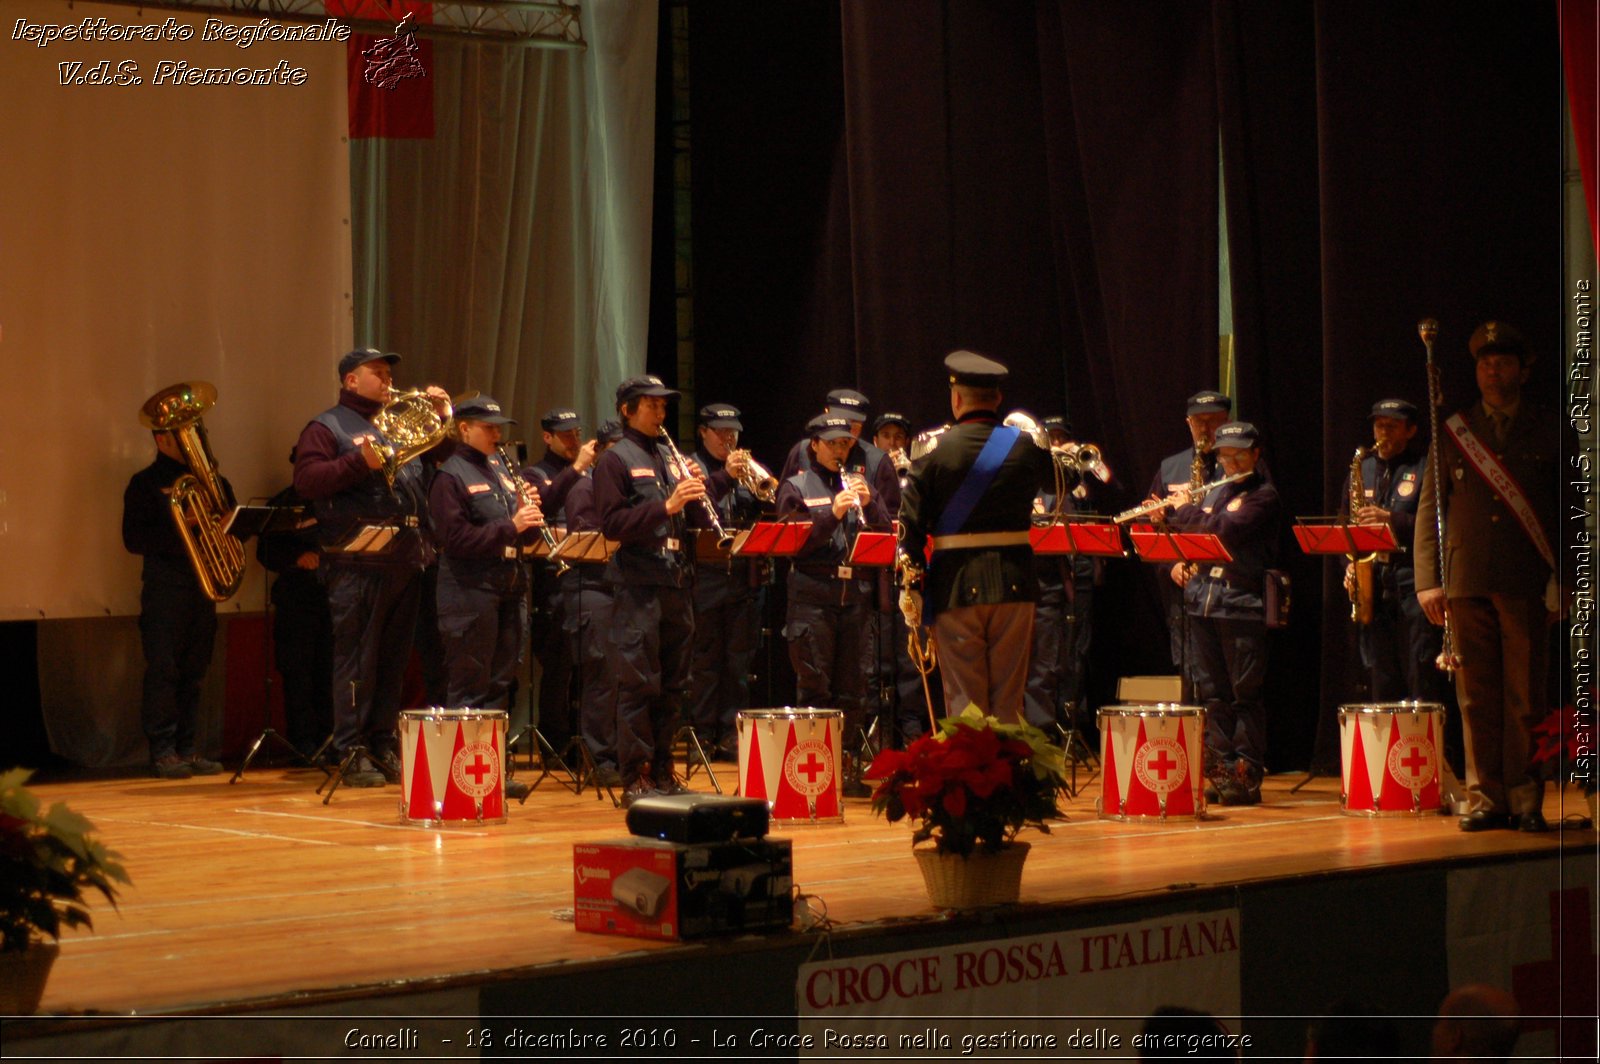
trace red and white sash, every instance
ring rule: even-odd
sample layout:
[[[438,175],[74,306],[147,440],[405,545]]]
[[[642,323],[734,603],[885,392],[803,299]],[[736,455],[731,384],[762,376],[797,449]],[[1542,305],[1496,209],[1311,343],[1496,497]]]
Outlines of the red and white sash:
[[[1505,501],[1546,564],[1555,571],[1554,554],[1530,502],[1510,472],[1470,429],[1459,412],[1446,419],[1445,429],[1455,441],[1468,462]]]

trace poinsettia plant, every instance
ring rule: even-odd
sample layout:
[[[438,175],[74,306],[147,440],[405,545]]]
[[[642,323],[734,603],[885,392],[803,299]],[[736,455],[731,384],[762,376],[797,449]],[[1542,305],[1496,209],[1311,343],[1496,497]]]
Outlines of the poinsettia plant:
[[[1577,781],[1586,794],[1594,794],[1597,788],[1595,759],[1597,732],[1594,706],[1600,691],[1591,686],[1585,705],[1580,709],[1573,701],[1561,708],[1552,710],[1542,722],[1530,731],[1535,746],[1529,761],[1557,777]]]
[[[62,926],[92,928],[85,893],[93,889],[115,906],[116,890],[113,884],[130,882],[117,854],[92,837],[93,823],[58,801],[43,813],[38,798],[23,785],[31,774],[27,769],[13,769],[0,774],[0,952],[22,950],[44,939],[58,940]]]
[[[1056,800],[1065,783],[1063,754],[1041,730],[1025,723],[1004,724],[970,704],[960,715],[943,720],[936,731],[918,738],[903,750],[884,749],[874,760],[864,778],[879,781],[872,798],[872,808],[893,823],[907,818],[914,824],[913,845],[932,838],[938,852],[966,856],[979,849],[994,852],[1013,839],[1023,827],[1034,827],[1048,834],[1048,820],[1060,816]]]

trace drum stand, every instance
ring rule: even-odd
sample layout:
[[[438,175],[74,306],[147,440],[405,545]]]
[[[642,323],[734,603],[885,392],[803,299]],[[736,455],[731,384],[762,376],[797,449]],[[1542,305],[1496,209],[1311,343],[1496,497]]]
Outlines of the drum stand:
[[[323,794],[324,787],[328,788],[322,799],[322,805],[328,805],[334,793],[343,781],[344,777],[356,763],[358,759],[368,754],[368,748],[363,744],[356,744],[349,748],[341,761],[332,771],[328,772],[323,782],[319,784],[314,793]]]
[[[693,773],[696,760],[703,767],[716,794],[720,795],[724,793],[717,778],[710,759],[707,755],[698,735],[690,724],[685,723],[680,725],[673,739],[672,746],[675,750],[681,743],[684,747],[685,775],[686,779]]]
[[[229,780],[229,784],[236,784],[242,779],[263,745],[269,740],[275,743],[305,767],[315,767],[315,762],[308,759],[272,726],[270,695],[273,684],[274,665],[270,659],[271,637],[271,624],[274,614],[270,597],[270,587],[277,577],[273,577],[271,581],[263,580],[263,621],[262,650],[263,673],[262,708],[263,728],[253,741],[238,769]]]
[[[529,764],[530,770],[537,765],[540,774],[529,784],[530,791],[535,789],[548,777],[575,793],[579,793],[578,777],[562,757],[535,725],[526,725],[507,745],[506,758],[510,760],[514,749],[525,738],[531,737],[532,741],[529,753]],[[566,783],[559,779],[556,774],[558,770],[567,776]]]

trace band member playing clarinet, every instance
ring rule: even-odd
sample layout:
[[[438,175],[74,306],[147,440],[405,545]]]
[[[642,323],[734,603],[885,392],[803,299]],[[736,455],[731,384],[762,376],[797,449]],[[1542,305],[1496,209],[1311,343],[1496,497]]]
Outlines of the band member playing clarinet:
[[[1456,686],[1463,722],[1468,813],[1458,824],[1466,832],[1510,827],[1533,833],[1549,830],[1542,811],[1542,783],[1530,768],[1530,730],[1546,714],[1547,633],[1561,601],[1555,557],[1560,461],[1553,435],[1556,415],[1524,399],[1522,391],[1534,359],[1519,331],[1503,321],[1482,323],[1469,339],[1481,399],[1445,421],[1432,445],[1439,453],[1440,484],[1435,482],[1431,461],[1423,483],[1415,536],[1417,597],[1430,622],[1453,629]],[[1444,584],[1440,583],[1436,506],[1444,510]]]
[[[706,484],[669,452],[670,438],[662,435],[669,399],[680,395],[653,375],[627,378],[616,391],[617,409],[625,425],[622,439],[600,457],[593,472],[595,501],[605,536],[621,543],[605,569],[613,597],[608,667],[617,685],[617,757],[624,785],[623,805],[657,794],[683,792],[671,766],[674,726],[688,693],[693,634],[693,558],[687,551],[686,527],[706,522]]]
[[[795,515],[813,522],[808,540],[794,559],[788,582],[788,606],[784,631],[797,681],[797,698],[801,705],[836,706],[843,711],[845,746],[855,750],[865,717],[864,629],[871,586],[871,571],[853,569],[847,562],[856,533],[866,526],[888,527],[888,516],[862,474],[846,472],[842,463],[856,442],[846,418],[824,415],[810,421],[811,464],[783,481],[776,498],[778,516]],[[859,778],[859,765],[847,765],[842,792],[846,797],[869,797],[870,792]]]

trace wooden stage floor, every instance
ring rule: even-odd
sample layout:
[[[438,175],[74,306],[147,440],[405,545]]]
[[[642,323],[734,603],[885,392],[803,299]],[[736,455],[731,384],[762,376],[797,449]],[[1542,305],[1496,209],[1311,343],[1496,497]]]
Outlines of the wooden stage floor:
[[[122,854],[133,881],[116,912],[102,903],[94,908],[95,931],[67,935],[40,1012],[57,1014],[233,1011],[307,995],[373,993],[490,972],[680,948],[677,944],[580,933],[573,927],[572,845],[626,835],[621,809],[546,781],[503,825],[432,830],[402,825],[397,818],[398,789],[340,790],[326,807],[313,791],[321,772],[265,768],[230,786],[228,775],[177,782],[132,777],[41,784],[37,789],[46,803],[62,799],[95,822],[103,839]],[[1068,906],[1212,887],[1513,853],[1595,850],[1594,831],[1461,833],[1453,817],[1365,819],[1339,815],[1337,778],[1317,778],[1292,795],[1301,774],[1269,777],[1262,806],[1215,809],[1204,822],[1118,823],[1095,818],[1098,782],[1064,805],[1065,818],[1048,836],[1027,833],[1034,845],[1023,879],[1023,903]],[[795,882],[824,903],[836,930],[944,919],[928,903],[909,848],[909,829],[873,817],[866,800],[852,800],[843,825],[778,825],[772,833],[793,840]],[[1577,791],[1547,794],[1548,819],[1583,812]],[[737,779],[733,766],[717,766],[728,790]],[[691,784],[710,789],[701,774]]]

